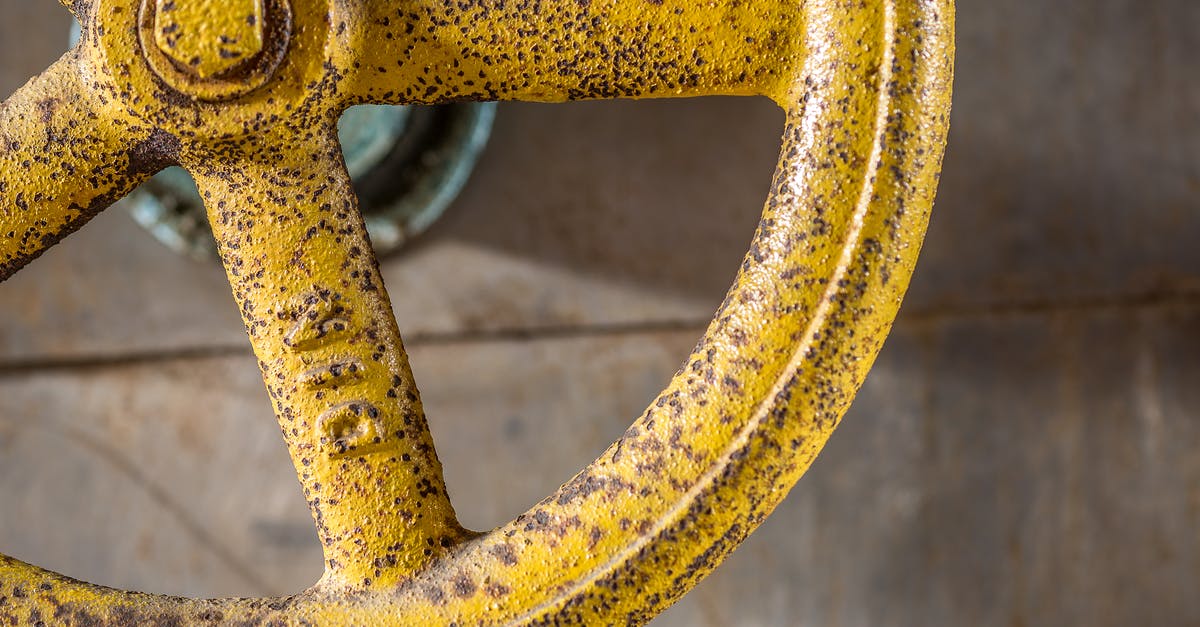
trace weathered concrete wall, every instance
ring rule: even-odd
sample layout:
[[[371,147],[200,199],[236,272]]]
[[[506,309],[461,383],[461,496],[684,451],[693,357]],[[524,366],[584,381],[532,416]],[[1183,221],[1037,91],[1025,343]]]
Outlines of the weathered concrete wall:
[[[1194,625],[1200,623],[1200,297],[1200,21],[1200,4],[1186,0],[960,0],[956,108],[940,198],[921,266],[895,333],[840,433],[778,511],[718,573],[658,621],[662,625]],[[782,116],[764,101],[704,101],[502,106],[493,143],[463,198],[414,249],[384,263],[454,499],[466,525],[484,529],[524,510],[617,437],[673,372],[715,308],[752,232],[771,172]],[[279,594],[304,587],[320,573],[319,548],[220,269],[175,257],[114,208],[0,288],[0,551],[101,584],[189,595]],[[7,93],[57,55],[68,16],[54,1],[0,0],[0,93]]]

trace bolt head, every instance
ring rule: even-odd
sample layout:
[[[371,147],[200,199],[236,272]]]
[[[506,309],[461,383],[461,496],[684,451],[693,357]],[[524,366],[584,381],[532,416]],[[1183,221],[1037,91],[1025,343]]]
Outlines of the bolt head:
[[[256,57],[264,49],[264,0],[156,0],[156,11],[154,21],[154,40],[159,49],[186,71],[205,79],[227,74]]]

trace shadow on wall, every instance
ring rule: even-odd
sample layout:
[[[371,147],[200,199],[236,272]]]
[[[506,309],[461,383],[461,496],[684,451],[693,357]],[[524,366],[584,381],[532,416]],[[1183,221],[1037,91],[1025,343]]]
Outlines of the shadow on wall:
[[[783,126],[783,112],[767,99],[712,98],[666,101],[573,103],[566,105],[506,104],[500,108],[491,147],[455,209],[429,233],[428,242],[451,238],[529,258],[540,266],[563,267],[571,272],[598,275],[665,292],[718,299],[729,286],[750,241],[769,188]]]
[[[1060,6],[1010,0],[1006,2],[960,2],[958,72],[950,141],[937,206],[906,311],[1137,300],[1200,297],[1200,259],[1193,244],[1200,235],[1200,157],[1200,83],[1193,64],[1200,5],[1173,0],[1080,2]],[[716,101],[581,103],[563,106],[506,105],[501,111],[492,148],[456,210],[428,237],[466,240],[585,273],[605,275],[662,290],[717,300],[728,285],[752,234],[774,167],[783,113],[766,100],[720,99]],[[531,203],[521,189],[538,185],[540,197]]]
[[[1183,295],[1200,296],[1200,259],[1193,244],[1200,235],[1200,76],[1194,71],[1200,4],[1176,0],[1040,3],[1009,0],[1002,2],[960,1],[957,73],[951,133],[937,206],[906,310],[1068,303],[1081,304],[1127,300],[1166,300]]]

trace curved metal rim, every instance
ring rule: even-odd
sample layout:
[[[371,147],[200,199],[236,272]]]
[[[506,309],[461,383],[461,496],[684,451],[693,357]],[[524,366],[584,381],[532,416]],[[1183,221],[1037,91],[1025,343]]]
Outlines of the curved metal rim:
[[[837,424],[878,351],[896,313],[924,233],[945,142],[953,47],[952,0],[890,0],[849,8],[831,0],[806,3],[794,26],[804,34],[803,59],[780,83],[758,84],[789,111],[781,158],[760,227],[736,281],[705,336],[666,390],[606,453],[523,516],[489,533],[443,537],[443,552],[384,590],[331,573],[310,590],[291,598],[195,600],[123,592],[87,585],[0,556],[0,586],[9,581],[61,612],[94,621],[169,620],[212,622],[245,618],[288,623],[527,624],[624,620],[635,624],[649,619],[690,589],[765,518],[807,468]],[[246,278],[236,274],[237,251],[224,251],[238,297],[248,298]],[[179,157],[204,173],[204,151]],[[315,509],[322,532],[344,521],[325,518]],[[205,184],[243,184],[206,175]],[[451,510],[446,533],[456,533]],[[324,139],[312,148],[329,151]]]

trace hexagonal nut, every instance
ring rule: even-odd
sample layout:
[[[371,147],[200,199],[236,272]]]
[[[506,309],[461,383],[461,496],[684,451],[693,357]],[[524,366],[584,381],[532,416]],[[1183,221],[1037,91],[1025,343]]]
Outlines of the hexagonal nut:
[[[252,59],[262,51],[264,46],[264,0],[156,0],[154,31],[155,42],[162,52],[188,71],[204,79],[215,77],[229,72]]]

